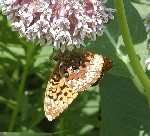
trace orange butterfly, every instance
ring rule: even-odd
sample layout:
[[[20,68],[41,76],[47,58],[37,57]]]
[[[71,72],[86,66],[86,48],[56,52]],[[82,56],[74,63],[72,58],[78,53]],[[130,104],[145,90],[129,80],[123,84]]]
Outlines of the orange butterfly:
[[[83,91],[89,87],[93,85],[96,85],[106,71],[110,70],[113,66],[113,62],[109,59],[100,55],[91,52],[68,51],[60,54],[54,58],[57,62],[57,63],[48,82],[45,94],[44,106],[45,114],[49,121],[51,121],[57,117],[58,116],[64,111],[64,109],[68,107],[77,96],[79,92]]]

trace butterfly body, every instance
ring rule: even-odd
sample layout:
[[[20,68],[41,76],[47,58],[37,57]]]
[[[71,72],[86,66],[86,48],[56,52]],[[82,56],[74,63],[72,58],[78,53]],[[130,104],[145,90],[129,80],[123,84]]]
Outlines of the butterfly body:
[[[68,107],[68,105],[72,103],[73,100],[77,97],[78,93],[83,91],[89,87],[98,84],[98,82],[102,77],[104,73],[105,72],[109,70],[113,67],[113,62],[109,59],[95,53],[90,52],[86,52],[72,51],[74,52],[67,51],[69,52],[62,53],[58,55],[54,58],[57,62],[57,63],[48,82],[45,94],[44,108],[46,117],[51,121],[52,120],[56,118],[59,114],[63,112],[64,109]]]

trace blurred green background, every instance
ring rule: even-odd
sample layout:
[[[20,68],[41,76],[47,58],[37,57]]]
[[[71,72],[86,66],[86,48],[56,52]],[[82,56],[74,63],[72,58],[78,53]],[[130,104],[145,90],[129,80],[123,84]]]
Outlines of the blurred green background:
[[[114,47],[105,33],[102,37],[98,37],[95,42],[88,39],[85,40],[87,47],[82,50],[94,51],[105,56],[110,58],[115,64],[111,71],[107,72],[104,77],[97,86],[92,87],[80,94],[74,101],[58,118],[51,122],[47,120],[44,114],[43,107],[44,94],[49,77],[53,69],[54,63],[52,57],[53,49],[49,46],[44,46],[36,45],[33,43],[28,42],[24,39],[19,37],[18,33],[12,31],[9,22],[7,21],[7,17],[2,15],[0,11],[0,131],[1,131],[0,135],[13,136],[48,136],[52,135],[63,136],[150,136],[150,109],[149,109],[146,97],[139,91],[133,81],[133,78],[122,60],[126,54],[118,26],[117,22],[117,18],[114,12],[115,19],[108,24],[106,24],[107,29],[117,46]],[[145,72],[147,72],[148,77],[150,73],[146,70],[146,66],[144,60],[149,57],[148,51],[146,48],[147,39],[145,29],[141,17],[146,16],[150,11],[150,7],[145,3],[149,3],[145,0],[132,0],[132,5],[128,0],[124,0],[127,18],[130,30],[137,54]],[[107,6],[114,8],[113,1],[108,0]],[[118,50],[122,51],[124,56],[120,56],[117,51]]]

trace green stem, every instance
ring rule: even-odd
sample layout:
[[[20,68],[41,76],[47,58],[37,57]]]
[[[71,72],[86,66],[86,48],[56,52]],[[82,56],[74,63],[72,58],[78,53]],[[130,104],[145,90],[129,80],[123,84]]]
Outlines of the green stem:
[[[23,93],[26,80],[26,79],[28,72],[29,67],[32,59],[32,56],[31,56],[34,50],[35,46],[36,45],[31,45],[29,46],[28,47],[28,48],[26,60],[26,64],[24,68],[24,70],[22,76],[21,82],[19,87],[17,97],[18,95],[17,100],[17,104],[13,112],[9,127],[8,131],[11,132],[13,131],[17,118],[17,117],[19,110],[20,107],[19,102],[19,98],[22,93]]]
[[[145,90],[145,94],[148,100],[150,106],[150,83],[149,79],[145,73],[139,61],[133,46],[133,44],[130,34],[126,18],[124,7],[123,0],[113,0],[115,1],[115,5],[117,12],[117,16],[120,29],[120,31],[121,31],[125,46],[130,60],[130,62],[136,75],[137,75]]]

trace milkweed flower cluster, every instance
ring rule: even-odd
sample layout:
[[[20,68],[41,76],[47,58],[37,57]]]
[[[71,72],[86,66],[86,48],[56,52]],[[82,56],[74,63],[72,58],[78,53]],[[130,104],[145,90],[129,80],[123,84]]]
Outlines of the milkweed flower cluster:
[[[13,30],[19,31],[20,37],[24,37],[28,40],[35,41],[35,39],[38,39],[38,43],[42,45],[51,45],[56,48],[60,48],[63,53],[66,49],[71,50],[75,47],[79,48],[81,44],[84,45],[84,38],[87,37],[91,38],[92,40],[96,40],[96,35],[100,36],[103,34],[104,24],[108,22],[109,20],[114,18],[112,14],[115,10],[105,7],[106,0],[0,0],[0,5],[2,6],[2,10],[3,14],[7,15],[7,16],[11,23]]]

